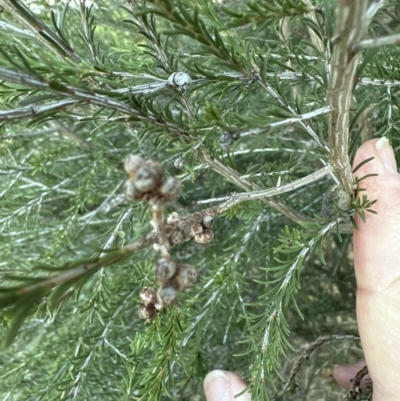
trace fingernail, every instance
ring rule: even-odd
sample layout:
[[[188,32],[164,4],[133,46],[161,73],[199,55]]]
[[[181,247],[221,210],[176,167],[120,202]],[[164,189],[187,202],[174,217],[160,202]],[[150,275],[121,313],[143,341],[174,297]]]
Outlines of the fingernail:
[[[385,137],[381,137],[376,143],[376,147],[379,154],[380,158],[387,169],[388,171],[397,173],[397,165],[393,149],[390,145],[388,139]]]
[[[207,374],[204,380],[204,388],[206,395],[207,401],[228,401],[229,395],[229,382],[226,375],[224,371],[220,370],[214,370]]]

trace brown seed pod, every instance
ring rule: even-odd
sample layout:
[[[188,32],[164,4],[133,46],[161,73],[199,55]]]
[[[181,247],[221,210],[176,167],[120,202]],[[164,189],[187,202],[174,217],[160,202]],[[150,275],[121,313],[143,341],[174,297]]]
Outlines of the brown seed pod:
[[[172,212],[167,216],[166,221],[169,225],[170,224],[180,221],[182,217],[176,212]]]
[[[139,191],[133,182],[129,180],[124,181],[123,190],[125,196],[127,200],[131,201],[140,200],[142,199],[144,195],[143,192]]]
[[[156,279],[160,286],[164,284],[171,278],[175,275],[176,271],[176,264],[172,259],[164,257],[162,257],[157,260],[154,267]]]
[[[152,191],[159,186],[162,176],[162,170],[160,166],[154,163],[147,163],[138,170],[136,174],[134,183],[138,190],[142,192],[147,192]]]
[[[141,305],[138,310],[138,315],[141,319],[148,320],[155,316],[155,309],[154,305]]]
[[[125,157],[124,162],[124,168],[126,172],[127,173],[134,177],[139,169],[144,165],[145,165],[145,160],[141,157],[142,156],[129,154]]]
[[[175,276],[170,280],[174,282],[176,286],[177,284],[177,289],[180,290],[192,285],[197,281],[197,272],[194,266],[193,266],[189,264],[178,264],[177,267],[177,272]]]
[[[139,295],[140,299],[141,302],[146,305],[152,304],[156,303],[157,300],[156,293],[155,289],[150,287],[146,287],[142,288]]]
[[[186,220],[182,219],[176,225],[176,229],[183,234],[184,237],[188,237],[191,232],[191,228],[189,223]]]
[[[180,180],[174,177],[166,177],[160,187],[159,191],[160,193],[166,201],[169,201],[174,199],[180,194],[181,190],[181,184]]]
[[[212,230],[208,228],[205,228],[201,234],[197,235],[194,237],[195,241],[202,244],[206,244],[212,241],[214,237],[214,234]]]
[[[182,243],[185,242],[185,238],[183,234],[179,231],[174,230],[169,236],[168,239],[171,246],[174,246]]]
[[[203,233],[203,226],[199,223],[196,224],[191,227],[191,232],[193,236],[195,236],[199,235]]]
[[[203,227],[207,228],[211,228],[213,223],[213,217],[209,216],[211,215],[204,214],[202,218],[202,223]]]
[[[196,212],[191,215],[187,216],[186,220],[187,220],[190,225],[192,226],[196,224],[201,223],[202,219],[202,217],[200,213]]]
[[[178,293],[176,289],[172,286],[166,286],[168,287],[161,288],[159,289],[157,294],[158,298],[162,303],[162,304],[167,306],[173,304],[176,300],[178,296]]]

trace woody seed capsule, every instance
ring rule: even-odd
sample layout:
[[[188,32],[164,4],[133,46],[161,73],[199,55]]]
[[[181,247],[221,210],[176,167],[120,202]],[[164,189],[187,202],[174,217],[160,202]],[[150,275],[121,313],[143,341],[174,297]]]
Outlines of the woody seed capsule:
[[[143,288],[142,288],[139,295],[140,299],[141,302],[146,305],[152,304],[156,303],[157,299],[156,296],[156,292],[153,288],[149,287],[145,287]]]
[[[123,190],[125,196],[127,200],[131,201],[138,200],[142,199],[144,195],[143,192],[139,191],[133,182],[129,180],[124,181]]]
[[[197,272],[194,266],[193,266],[189,264],[178,264],[177,267],[177,272],[173,279],[178,285],[179,290],[181,290],[185,288],[194,284],[197,280]]]
[[[172,200],[178,196],[180,194],[181,190],[181,183],[177,178],[173,177],[166,177],[160,188],[160,193],[164,198],[167,201]]]
[[[181,218],[181,216],[176,212],[172,212],[171,214],[167,216],[166,221],[169,224],[179,221]]]
[[[211,229],[207,228],[205,228],[201,234],[197,235],[194,237],[195,241],[202,244],[206,244],[212,241],[214,237],[214,234]]]
[[[168,239],[171,246],[174,246],[182,243],[185,241],[185,237],[184,236],[181,232],[177,231],[173,231],[170,235]]]
[[[154,165],[147,163],[140,168],[137,172],[134,183],[138,190],[142,192],[148,192],[154,190],[160,183],[162,175],[162,171],[161,171]]]
[[[140,156],[130,154],[125,157],[124,162],[124,168],[126,172],[126,173],[130,174],[135,175],[140,168],[141,167],[145,164],[145,160]]]
[[[199,235],[203,233],[203,227],[202,225],[198,223],[198,224],[193,225],[191,228],[191,232],[193,236],[195,236]]]
[[[158,283],[161,285],[165,284],[169,279],[175,275],[176,271],[176,266],[175,262],[171,259],[163,257],[157,260],[154,267],[155,273],[156,278]]]
[[[174,287],[170,286],[166,286],[168,287],[160,288],[158,291],[157,295],[163,304],[167,306],[172,304],[176,301],[178,294],[178,293]]]
[[[191,232],[191,228],[189,223],[185,220],[180,220],[182,221],[178,221],[178,222],[176,225],[177,230],[182,233],[183,236],[188,237]]]
[[[191,215],[187,216],[187,220],[190,225],[192,226],[198,223],[201,223],[202,219],[202,217],[200,213],[196,212]]]
[[[211,228],[211,227],[213,223],[213,218],[211,216],[206,214],[207,215],[204,215],[202,219],[202,223],[203,227],[210,228]]]
[[[139,307],[138,311],[138,315],[141,319],[148,320],[155,316],[155,309],[154,305],[143,305]]]

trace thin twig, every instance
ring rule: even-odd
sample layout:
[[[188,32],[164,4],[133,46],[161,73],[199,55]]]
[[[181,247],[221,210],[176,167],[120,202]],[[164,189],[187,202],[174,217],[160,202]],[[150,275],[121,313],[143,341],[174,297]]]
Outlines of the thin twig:
[[[92,104],[114,110],[132,116],[141,121],[147,121],[159,127],[162,127],[183,137],[194,139],[187,131],[174,124],[162,120],[157,116],[149,112],[146,114],[122,102],[104,95],[102,95],[75,87],[56,82],[48,82],[37,76],[19,72],[6,68],[0,67],[0,78],[10,82],[31,87],[42,90],[56,93],[61,96],[70,97],[81,100],[88,104]]]
[[[286,392],[295,378],[303,362],[309,359],[310,356],[317,348],[326,343],[336,340],[358,339],[359,338],[354,336],[348,335],[331,335],[327,336],[321,336],[315,341],[308,345],[306,349],[300,355],[293,366],[290,372],[289,377],[282,390],[280,394],[282,394]]]
[[[360,387],[361,382],[364,376],[368,374],[368,367],[364,366],[356,375],[350,382],[351,382],[350,388],[348,393],[347,394],[347,400],[358,400],[359,396],[362,391]]]
[[[400,34],[394,34],[396,35],[383,36],[385,37],[367,39],[360,41],[357,45],[357,50],[361,50],[366,49],[380,47],[388,45],[400,45]]]
[[[293,108],[285,102],[282,98],[268,83],[264,82],[259,72],[255,71],[253,73],[255,77],[259,83],[279,104],[283,106],[289,111],[295,115],[298,115]],[[300,120],[299,123],[305,130],[312,139],[323,149],[327,152],[329,152],[329,148],[324,144],[320,141],[318,136],[309,124]]]
[[[29,117],[34,118],[42,114],[48,113],[55,110],[65,109],[68,106],[76,104],[78,102],[75,100],[61,100],[47,103],[40,105],[36,105],[28,106],[7,110],[0,110],[0,121],[4,120],[8,121],[13,120]]]
[[[65,40],[58,35],[52,30],[27,7],[20,0],[0,0],[0,4],[15,18],[23,25],[31,31],[39,41],[41,41],[57,54],[63,58],[67,57],[76,62],[81,62],[82,60],[69,45]]]
[[[137,294],[138,289],[134,288],[130,293],[126,295],[120,304],[115,310],[113,314],[99,337],[98,340],[86,358],[75,378],[72,388],[69,393],[73,398],[71,399],[75,400],[78,399],[80,384],[84,372],[92,360],[96,350],[104,344],[108,345],[112,349],[120,356],[124,359],[129,361],[129,359],[111,344],[107,339],[107,335],[110,328],[114,323],[115,320],[129,301]]]
[[[332,167],[329,164],[321,169],[307,176],[287,184],[278,187],[236,194],[234,194],[228,197],[218,198],[195,202],[198,204],[202,204],[217,201],[226,200],[222,205],[212,208],[213,213],[220,214],[232,207],[244,201],[267,198],[291,191],[313,182],[314,182],[328,174],[332,171]]]
[[[241,179],[241,174],[230,167],[223,164],[219,161],[210,157],[204,151],[200,158],[204,163],[208,164],[211,168],[213,170],[231,182],[247,191],[251,191],[255,189],[257,191],[262,190],[262,188],[252,182],[245,179]],[[268,204],[273,208],[279,211],[284,215],[290,219],[296,222],[301,221],[314,221],[311,218],[299,212],[287,205],[283,202],[275,199],[264,198],[263,201]]]
[[[310,119],[320,115],[330,113],[332,110],[330,106],[326,106],[319,109],[310,112],[297,115],[295,117],[291,117],[278,121],[270,123],[262,128],[256,128],[248,130],[242,133],[238,132],[241,137],[254,134],[258,134],[265,131],[278,126],[285,125],[294,124],[294,123]]]

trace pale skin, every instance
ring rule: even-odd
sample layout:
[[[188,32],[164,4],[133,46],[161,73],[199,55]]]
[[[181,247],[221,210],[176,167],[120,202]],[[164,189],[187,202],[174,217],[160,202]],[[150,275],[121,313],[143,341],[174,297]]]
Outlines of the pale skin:
[[[353,166],[370,157],[375,157],[356,172],[356,176],[360,177],[373,173],[379,175],[367,178],[360,183],[360,187],[365,188],[369,200],[379,200],[372,207],[378,214],[368,213],[365,224],[357,217],[358,230],[354,230],[353,239],[355,272],[357,281],[357,302],[356,309],[358,326],[365,359],[357,364],[336,366],[333,370],[333,377],[343,388],[349,388],[350,381],[363,366],[367,364],[373,384],[373,401],[398,401],[400,397],[399,393],[400,373],[400,178],[393,150],[385,138],[369,140],[359,148],[354,159]],[[241,377],[233,372],[219,370],[210,372],[205,378],[204,387],[207,401],[251,401],[251,396],[247,392],[236,398],[234,396],[244,390],[246,384]]]

